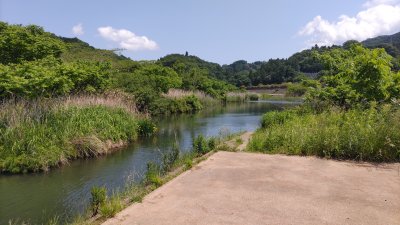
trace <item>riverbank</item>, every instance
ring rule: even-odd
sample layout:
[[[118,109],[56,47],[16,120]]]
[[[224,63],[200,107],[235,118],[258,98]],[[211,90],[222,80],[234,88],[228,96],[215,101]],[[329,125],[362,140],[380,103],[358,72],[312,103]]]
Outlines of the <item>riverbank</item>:
[[[269,112],[264,115],[261,122],[262,127],[254,134],[248,148],[249,151],[260,152],[272,154],[281,154],[311,156],[315,156],[343,160],[350,160],[380,162],[400,162],[400,156],[399,152],[400,146],[400,124],[399,119],[400,111],[397,105],[383,105],[381,106],[373,106],[368,109],[357,109],[345,110],[333,107],[327,108],[322,112],[315,112],[304,107],[300,107],[294,110],[290,110],[278,112]]]
[[[73,159],[94,157],[107,154],[126,145],[130,142],[135,141],[139,135],[151,133],[156,129],[147,118],[137,112],[133,103],[123,95],[116,93],[110,93],[96,96],[87,95],[50,99],[40,99],[33,101],[26,101],[20,100],[4,102],[1,106],[0,113],[0,173],[21,173],[47,171],[51,168],[65,164]]]
[[[378,166],[367,163],[341,162],[310,157],[271,155],[248,153],[218,152],[209,158],[153,192],[144,198],[142,202],[134,204],[116,215],[116,217],[107,221],[103,225],[120,224],[156,224],[161,221],[165,224],[277,224],[399,224],[400,218],[397,212],[400,210],[400,198],[398,194],[398,189],[400,182],[398,171],[400,164],[382,164]]]

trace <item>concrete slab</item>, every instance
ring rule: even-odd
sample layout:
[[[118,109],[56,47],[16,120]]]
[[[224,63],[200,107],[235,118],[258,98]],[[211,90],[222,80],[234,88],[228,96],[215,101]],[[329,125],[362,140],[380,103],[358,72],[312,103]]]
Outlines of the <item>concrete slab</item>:
[[[386,164],[374,165],[366,163],[343,162],[307,157],[257,154],[250,153],[218,152],[202,163],[171,181],[145,197],[143,203],[137,203],[120,212],[116,217],[105,222],[104,225],[119,224],[208,224],[308,224],[341,224],[385,225],[400,224],[400,164]]]

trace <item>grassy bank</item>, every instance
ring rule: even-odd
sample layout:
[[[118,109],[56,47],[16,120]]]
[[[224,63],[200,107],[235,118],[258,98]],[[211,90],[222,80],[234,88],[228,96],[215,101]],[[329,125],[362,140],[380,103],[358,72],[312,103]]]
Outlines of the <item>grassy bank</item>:
[[[19,173],[45,171],[52,167],[67,163],[71,159],[78,158],[93,157],[111,152],[114,149],[120,147],[137,138],[140,132],[151,132],[153,128],[146,120],[139,117],[134,106],[123,95],[113,93],[100,96],[79,96],[51,99],[44,99],[32,101],[15,100],[4,102],[0,108],[0,171],[8,173]]]
[[[307,112],[303,110],[297,110],[278,112],[270,112],[264,115],[262,119],[262,128],[255,133],[248,147],[248,151],[255,151],[275,154],[276,153],[294,155],[314,155],[327,158],[342,159],[361,160],[379,162],[400,162],[400,111],[393,106],[386,105],[377,109],[373,107],[367,110],[351,109],[353,110],[344,111],[337,109],[330,109],[318,114]]]

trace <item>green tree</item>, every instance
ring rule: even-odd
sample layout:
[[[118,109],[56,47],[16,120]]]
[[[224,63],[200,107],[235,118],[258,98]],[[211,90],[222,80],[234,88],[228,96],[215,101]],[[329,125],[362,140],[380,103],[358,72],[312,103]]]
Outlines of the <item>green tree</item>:
[[[386,53],[384,49],[368,49],[363,47],[359,44],[354,44],[347,49],[337,49],[321,54],[320,57],[324,64],[326,69],[321,80],[322,85],[317,86],[317,88],[313,88],[309,97],[310,100],[318,100],[331,102],[331,103],[349,108],[358,103],[367,103],[372,101],[381,102],[387,102],[394,98],[399,98],[399,74],[394,73],[391,69],[392,57]]]
[[[23,26],[19,25],[9,25],[3,22],[0,22],[0,63],[5,64],[16,63],[20,63],[24,61],[29,61],[41,59],[50,56],[59,57],[64,49],[64,43],[52,34],[44,31],[41,27],[34,25]]]

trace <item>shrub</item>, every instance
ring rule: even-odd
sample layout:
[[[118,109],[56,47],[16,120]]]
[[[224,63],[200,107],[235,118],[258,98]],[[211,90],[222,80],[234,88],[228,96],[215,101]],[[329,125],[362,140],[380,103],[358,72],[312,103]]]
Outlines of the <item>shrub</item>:
[[[92,187],[91,192],[91,196],[90,203],[92,211],[92,215],[97,215],[98,213],[99,207],[105,203],[106,199],[106,188],[104,187]]]
[[[198,155],[202,155],[207,153],[208,151],[209,153],[209,147],[206,138],[201,134],[199,134],[193,141],[193,149]]]
[[[111,199],[105,202],[99,206],[99,210],[100,214],[106,218],[110,218],[115,216],[117,213],[123,209],[122,199],[118,196],[113,196]]]
[[[145,119],[139,119],[138,122],[138,127],[139,125],[138,131],[140,135],[145,136],[149,136],[155,133],[157,129],[156,125],[149,119],[147,118],[143,118]]]
[[[287,110],[285,111],[272,111],[267,113],[262,116],[261,123],[262,128],[268,128],[272,126],[273,125],[280,125],[282,124],[293,117],[294,112],[290,111],[291,110]]]
[[[249,94],[249,100],[254,101],[260,100],[259,99],[259,95],[257,94]]]
[[[164,173],[170,171],[175,163],[179,158],[180,148],[179,150],[179,145],[176,143],[175,142],[171,150],[163,155],[163,171]]]
[[[297,97],[299,97],[305,95],[308,89],[308,88],[300,83],[296,83],[294,84],[288,84],[287,93],[286,91],[286,96]]]
[[[162,182],[160,174],[161,171],[160,166],[153,162],[149,162],[147,165],[147,171],[145,175],[145,180],[146,184],[154,185],[157,187],[161,186],[162,184]]]
[[[23,62],[19,64],[4,65],[0,64],[0,98],[21,97],[26,98],[49,97],[58,96],[67,94],[84,92],[91,93],[104,91],[108,86],[108,71],[109,65],[104,63],[77,62],[69,63],[62,63],[58,60],[52,57],[47,57],[39,60]]]

